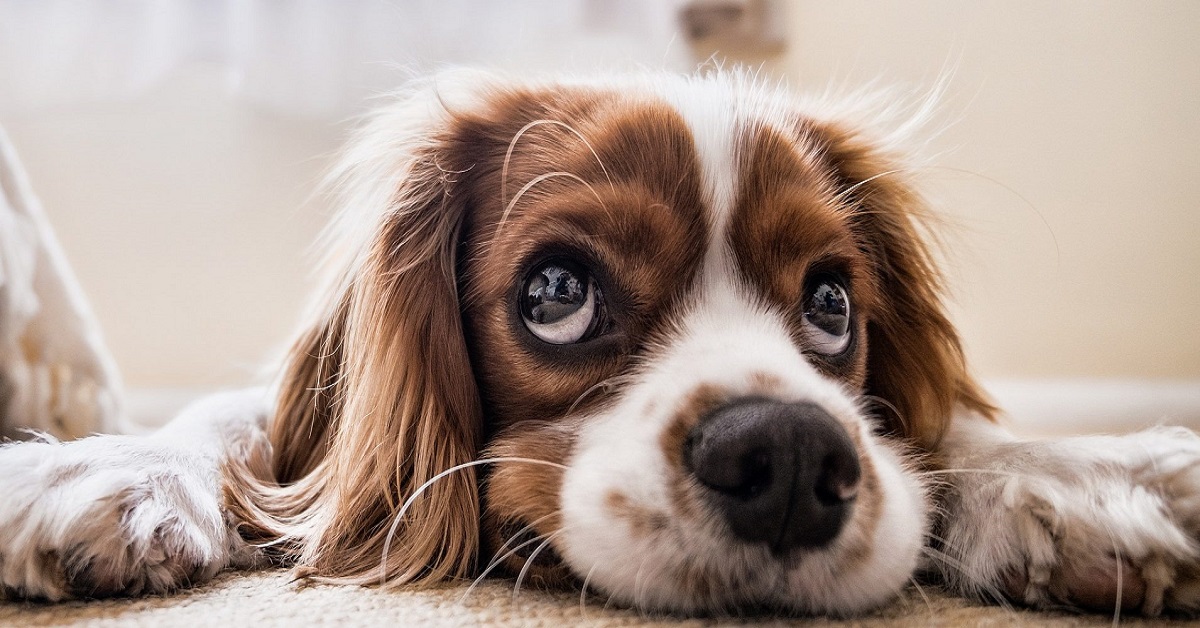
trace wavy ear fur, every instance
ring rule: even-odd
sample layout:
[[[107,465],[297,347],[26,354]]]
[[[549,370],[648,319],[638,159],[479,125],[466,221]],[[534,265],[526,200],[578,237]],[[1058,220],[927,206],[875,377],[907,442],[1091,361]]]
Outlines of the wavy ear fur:
[[[975,412],[991,419],[996,411],[967,368],[957,333],[948,319],[941,300],[942,280],[926,244],[921,221],[929,216],[926,204],[905,178],[906,169],[875,142],[862,137],[856,129],[828,123],[817,130],[825,143],[826,156],[841,180],[838,188],[851,191],[849,201],[859,208],[852,218],[861,235],[866,254],[874,265],[884,303],[868,326],[867,392],[885,402],[881,411],[888,420],[891,431],[904,436],[929,452],[937,447],[956,410]]]
[[[459,471],[426,487],[397,522],[401,505],[434,475],[478,456],[481,423],[479,402],[464,340],[455,277],[457,238],[468,207],[452,164],[465,162],[450,143],[452,117],[444,104],[446,76],[417,88],[403,103],[378,115],[357,135],[332,183],[342,193],[338,221],[330,230],[326,266],[334,269],[312,321],[293,346],[280,384],[272,431],[275,478],[256,478],[246,469],[235,469],[227,497],[247,539],[268,545],[305,572],[328,580],[398,584],[435,581],[468,573],[476,559],[480,509],[474,470]]]

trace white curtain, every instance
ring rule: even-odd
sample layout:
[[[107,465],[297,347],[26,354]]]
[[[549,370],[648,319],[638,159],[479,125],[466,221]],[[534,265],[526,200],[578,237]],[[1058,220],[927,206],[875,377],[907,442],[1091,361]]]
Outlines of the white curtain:
[[[122,396],[118,370],[103,341],[99,327],[4,132],[0,128],[0,439],[22,437],[17,428],[35,429],[62,438],[75,438],[94,432],[122,431]]]
[[[690,51],[679,31],[679,0],[0,0],[0,113],[132,99],[186,65],[205,64],[220,68],[231,96],[292,115],[339,116],[352,112],[369,95],[394,87],[409,73],[448,64],[481,64],[521,70],[562,70],[633,65],[685,69],[691,65]]]

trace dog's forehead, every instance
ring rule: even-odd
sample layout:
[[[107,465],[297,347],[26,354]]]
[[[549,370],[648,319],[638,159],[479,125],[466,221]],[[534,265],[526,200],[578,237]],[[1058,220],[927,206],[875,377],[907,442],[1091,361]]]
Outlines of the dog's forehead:
[[[704,208],[711,231],[705,254],[706,273],[725,266],[738,268],[745,279],[771,292],[769,282],[762,282],[765,269],[798,278],[813,261],[836,257],[848,263],[855,258],[853,236],[838,192],[836,175],[824,155],[825,140],[814,121],[804,117],[792,103],[781,102],[775,92],[749,89],[726,81],[696,81],[658,89],[658,96],[665,100],[685,125],[695,151],[696,166],[701,175]]]
[[[659,134],[641,133],[640,138],[660,140],[624,145],[624,154],[614,154],[613,158],[653,163],[679,159],[679,155],[669,150],[682,144],[688,147],[687,165],[699,179],[700,201],[712,233],[718,239],[725,233],[733,216],[743,210],[750,197],[743,188],[748,170],[762,167],[762,160],[773,161],[780,178],[769,181],[758,178],[756,185],[778,185],[802,171],[810,176],[824,166],[814,157],[819,151],[806,120],[794,103],[782,98],[778,92],[740,81],[736,77],[722,76],[710,79],[666,77],[630,88],[618,87],[607,116],[600,116],[596,125],[612,131],[630,131],[649,122],[658,125]],[[775,154],[766,154],[760,148],[766,142]],[[638,172],[653,176],[654,170]],[[817,177],[807,176],[809,184]]]
[[[501,139],[505,147],[498,185],[488,186],[501,221],[534,224],[549,221],[580,222],[580,213],[592,213],[594,235],[616,235],[595,222],[603,216],[616,223],[675,221],[683,224],[701,219],[707,238],[690,244],[709,252],[754,246],[754,242],[730,242],[738,234],[737,223],[765,223],[767,229],[790,228],[797,222],[816,224],[831,222],[827,211],[834,200],[829,166],[821,157],[821,140],[798,110],[771,91],[757,91],[730,80],[663,80],[629,86],[570,86],[544,91],[523,91],[510,102],[540,102],[541,107],[524,106]],[[818,229],[814,237],[789,242],[791,253],[803,253],[806,245],[835,236],[838,229]],[[580,195],[575,204],[545,202],[547,198]],[[779,220],[781,214],[789,214],[798,220]]]
[[[795,109],[720,82],[669,81],[620,89],[573,86],[518,90],[474,121],[476,128],[464,137],[481,139],[487,148],[470,152],[473,161],[454,165],[472,185],[458,194],[470,194],[461,274],[467,331],[479,354],[494,357],[478,361],[485,398],[497,417],[523,415],[530,399],[538,399],[544,413],[566,413],[589,385],[626,372],[681,336],[693,317],[739,321],[754,313],[768,313],[777,332],[773,342],[800,342],[797,318],[807,277],[815,261],[834,258],[850,264],[834,269],[854,276],[854,236],[844,213],[837,210],[835,176],[822,155],[821,138]],[[555,351],[572,359],[550,359],[523,341],[515,296],[536,268],[560,257],[583,263],[596,275],[613,315],[621,350]]]
[[[838,261],[849,276],[860,261],[851,220],[840,205],[835,174],[824,154],[824,140],[816,125],[773,92],[758,92],[729,81],[671,80],[622,87],[568,86],[511,91],[480,126],[489,129],[469,136],[488,138],[490,160],[461,164],[461,170],[479,173],[469,234],[473,260],[481,260],[494,280],[490,287],[477,286],[499,300],[550,249],[587,252],[645,310],[647,321],[686,300],[686,295],[721,271],[722,283],[785,309],[794,309],[813,262]]]

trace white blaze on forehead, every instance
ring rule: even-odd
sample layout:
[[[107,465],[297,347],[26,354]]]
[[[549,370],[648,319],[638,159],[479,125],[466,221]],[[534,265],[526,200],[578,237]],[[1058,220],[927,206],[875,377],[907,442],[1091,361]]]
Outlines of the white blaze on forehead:
[[[741,107],[736,90],[726,80],[704,81],[687,80],[669,86],[660,93],[678,113],[690,130],[701,174],[701,191],[709,219],[710,235],[705,262],[706,270],[711,269],[724,255],[727,228],[736,203],[737,179],[737,150],[743,122],[739,119]]]
[[[671,90],[664,94],[683,119],[691,132],[702,176],[702,193],[711,215],[714,236],[723,233],[733,210],[736,192],[736,157],[735,153],[740,125],[737,98],[724,82],[690,82],[684,85],[686,90]]]
[[[701,176],[701,195],[710,228],[710,235],[702,270],[702,283],[710,283],[719,276],[732,274],[734,270],[733,256],[728,243],[728,228],[737,209],[738,189],[740,185],[740,155],[755,129],[762,126],[788,128],[797,115],[790,97],[780,90],[765,87],[746,75],[735,73],[702,78],[692,77],[666,81],[656,86],[655,93],[678,113],[690,132]]]

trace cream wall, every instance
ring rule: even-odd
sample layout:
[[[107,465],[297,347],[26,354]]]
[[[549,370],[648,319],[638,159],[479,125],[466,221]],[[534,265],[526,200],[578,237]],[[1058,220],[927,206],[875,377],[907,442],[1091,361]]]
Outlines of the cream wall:
[[[201,388],[246,384],[287,339],[304,296],[308,265],[305,253],[323,221],[319,203],[308,200],[342,134],[333,123],[288,118],[235,104],[225,95],[223,73],[197,66],[134,102],[22,114],[3,121],[99,319],[128,386]]]
[[[1200,3],[1188,0],[1146,2],[1013,0],[978,2],[907,0],[903,2],[789,2],[789,50],[771,67],[795,85],[859,84],[869,80],[927,89],[948,71],[951,75],[940,118],[945,130],[927,149],[941,156],[925,174],[926,185],[957,226],[946,233],[958,319],[975,367],[990,376],[1118,376],[1192,378],[1200,375],[1200,95]]]
[[[953,70],[940,121],[949,125],[927,148],[942,155],[925,175],[927,187],[958,225],[947,234],[957,312],[975,365],[988,376],[1114,376],[1196,378],[1200,370],[1200,179],[1200,5],[1192,2],[800,2],[788,4],[789,49],[767,66],[796,86],[818,88],[875,79],[924,91]],[[4,120],[99,316],[128,384],[135,387],[205,387],[243,383],[290,332],[306,286],[304,250],[322,221],[320,202],[305,202],[342,133],[334,122],[292,119],[230,102],[217,73],[199,66],[133,103],[28,113]]]

